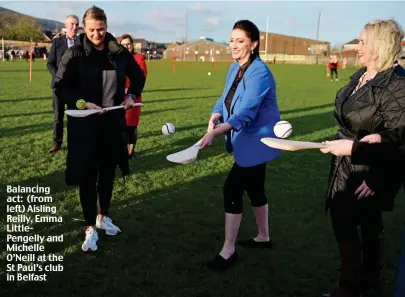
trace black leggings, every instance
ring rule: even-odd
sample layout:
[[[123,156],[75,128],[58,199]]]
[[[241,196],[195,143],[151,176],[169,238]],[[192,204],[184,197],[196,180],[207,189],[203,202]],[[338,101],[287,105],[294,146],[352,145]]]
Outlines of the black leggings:
[[[109,162],[101,161],[98,167],[93,168],[87,172],[86,176],[80,184],[79,188],[80,200],[86,225],[87,226],[95,226],[97,214],[97,196],[99,200],[99,214],[107,216],[112,196],[113,184],[116,165]]]
[[[335,72],[335,78],[338,79],[338,75],[337,68],[331,68],[330,71],[330,75],[331,79],[333,79],[333,75]]]
[[[126,131],[128,144],[133,144],[135,147],[137,140],[137,126],[127,126]]]
[[[243,205],[242,201],[244,192],[246,191],[251,201],[251,205],[254,207],[260,207],[267,204],[267,200],[264,187],[266,168],[266,163],[264,163],[250,167],[241,167],[235,163],[234,164],[225,182],[223,190],[225,213],[240,214],[243,212]]]

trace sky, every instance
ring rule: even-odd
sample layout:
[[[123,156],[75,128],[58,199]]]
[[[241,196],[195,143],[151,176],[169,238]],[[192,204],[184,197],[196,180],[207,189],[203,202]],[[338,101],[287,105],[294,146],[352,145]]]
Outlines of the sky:
[[[64,22],[65,16],[71,14],[77,14],[81,20],[85,10],[93,5],[101,7],[106,13],[108,20],[108,31],[118,36],[125,33],[129,33],[135,38],[144,38],[151,41],[167,43],[184,40],[186,35],[188,41],[206,37],[211,38],[218,42],[228,42],[231,29],[236,20],[247,19],[255,23],[261,31],[282,34],[306,38],[316,39],[319,19],[320,14],[319,33],[319,40],[328,41],[333,45],[341,45],[353,39],[357,38],[364,25],[371,20],[379,18],[395,18],[405,29],[405,1],[382,2],[374,1],[269,1],[191,1],[71,1],[0,1],[0,6],[33,16]]]

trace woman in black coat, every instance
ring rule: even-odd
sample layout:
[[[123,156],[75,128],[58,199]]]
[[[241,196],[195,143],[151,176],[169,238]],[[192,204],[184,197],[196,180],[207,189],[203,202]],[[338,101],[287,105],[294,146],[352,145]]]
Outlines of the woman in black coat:
[[[332,292],[321,296],[340,297],[359,297],[363,295],[368,296],[375,291],[378,296],[381,265],[381,259],[384,227],[382,220],[382,211],[392,211],[394,199],[401,185],[401,181],[396,171],[386,164],[356,165],[349,156],[332,156],[326,207],[330,210],[333,230],[338,245],[341,264],[339,286]],[[360,140],[368,134],[378,133],[405,125],[405,70],[395,62],[402,51],[401,41],[405,35],[399,24],[392,20],[379,20],[367,24],[361,32],[358,47],[359,62],[364,66],[352,76],[350,82],[338,92],[336,97],[335,118],[339,126],[336,139]],[[361,239],[357,229],[358,225],[360,227]]]
[[[324,153],[330,153],[336,156],[351,156],[351,163],[361,165],[389,167],[397,175],[392,177],[404,181],[404,191],[405,189],[405,127],[401,127],[393,130],[389,130],[378,134],[373,134],[366,136],[359,141],[345,140],[326,141],[327,147],[320,150]],[[401,257],[398,270],[395,297],[405,297],[405,285],[404,281],[405,273],[405,228],[403,234],[403,243]]]
[[[67,163],[65,176],[67,185],[79,186],[80,199],[86,226],[85,240],[81,247],[83,251],[96,251],[98,238],[96,227],[105,230],[107,235],[115,235],[121,231],[108,216],[108,212],[112,196],[115,169],[118,164],[124,176],[129,173],[128,154],[126,143],[125,109],[118,109],[106,112],[103,108],[121,105],[126,109],[131,107],[134,103],[133,99],[140,95],[145,83],[145,77],[142,71],[127,49],[117,43],[116,39],[107,32],[107,18],[102,9],[94,6],[84,13],[83,21],[85,32],[78,37],[74,46],[67,50],[61,61],[55,80],[55,91],[58,95],[67,105],[69,109],[100,109],[100,114],[95,114],[82,118],[68,117],[67,131],[68,145]],[[125,86],[126,76],[131,80],[131,86],[128,92],[129,96],[125,96]],[[97,212],[97,199],[99,203],[99,209]]]

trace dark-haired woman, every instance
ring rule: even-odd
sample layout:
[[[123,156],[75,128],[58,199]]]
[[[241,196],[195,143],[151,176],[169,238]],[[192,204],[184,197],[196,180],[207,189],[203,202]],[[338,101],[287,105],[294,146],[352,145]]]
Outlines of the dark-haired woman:
[[[218,100],[212,111],[207,132],[202,141],[201,148],[202,150],[219,135],[225,134],[226,149],[229,153],[233,152],[235,161],[231,170],[225,182],[223,190],[225,214],[225,239],[222,251],[207,263],[209,268],[215,270],[224,270],[232,266],[238,258],[235,248],[235,244],[243,212],[242,198],[245,190],[249,196],[255,215],[258,228],[258,235],[253,238],[238,242],[241,246],[249,248],[272,248],[272,242],[269,235],[268,216],[268,205],[264,187],[266,168],[266,163],[279,157],[279,150],[269,148],[259,140],[263,137],[275,137],[273,130],[274,125],[280,120],[280,116],[276,96],[276,86],[272,73],[259,56],[260,35],[257,26],[248,20],[243,20],[236,22],[231,33],[229,46],[232,56],[235,61],[230,67],[222,96]],[[221,125],[216,125],[217,121],[222,121]]]

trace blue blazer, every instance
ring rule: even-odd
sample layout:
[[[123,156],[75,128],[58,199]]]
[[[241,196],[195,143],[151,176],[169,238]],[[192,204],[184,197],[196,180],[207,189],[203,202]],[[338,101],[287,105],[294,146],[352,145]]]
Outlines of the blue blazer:
[[[275,81],[271,72],[265,63],[258,57],[256,57],[246,71],[236,90],[231,103],[231,115],[228,114],[225,104],[225,100],[228,93],[240,68],[239,63],[235,62],[231,65],[227,77],[225,87],[221,96],[212,110],[212,113],[221,113],[223,122],[229,123],[233,129],[225,135],[226,147],[227,152],[233,152],[236,163],[242,167],[251,167],[280,157],[280,150],[271,148],[263,144],[260,139],[264,137],[275,137],[273,130],[275,124],[280,120],[280,116],[276,96],[276,88]]]
[[[403,235],[403,239],[402,250],[399,267],[398,268],[397,282],[396,283],[395,297],[405,297],[405,230],[404,228]]]

